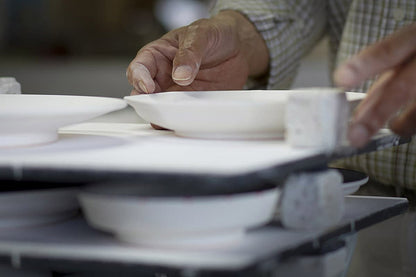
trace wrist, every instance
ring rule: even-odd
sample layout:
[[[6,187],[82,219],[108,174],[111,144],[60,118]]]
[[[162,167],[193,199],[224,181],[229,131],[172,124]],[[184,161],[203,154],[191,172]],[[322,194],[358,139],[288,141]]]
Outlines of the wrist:
[[[268,70],[269,66],[269,52],[266,43],[251,21],[245,16],[241,13],[237,11],[231,10],[225,10],[219,13],[217,17],[230,19],[236,32],[241,53],[246,58],[249,68],[249,76],[260,76],[266,74]]]

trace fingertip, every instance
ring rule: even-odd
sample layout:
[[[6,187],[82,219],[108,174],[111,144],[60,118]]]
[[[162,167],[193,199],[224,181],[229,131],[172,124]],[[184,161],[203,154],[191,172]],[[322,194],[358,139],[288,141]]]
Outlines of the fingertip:
[[[363,124],[358,123],[360,124],[355,124],[351,125],[351,126],[348,133],[348,139],[353,147],[361,147],[365,145],[369,140],[371,136],[370,132],[367,127]]]
[[[349,88],[359,85],[360,80],[354,68],[350,63],[346,63],[335,70],[334,75],[334,82],[339,86]]]
[[[134,63],[134,65],[130,67],[130,70],[128,71],[128,75],[131,78],[132,82],[131,82],[135,89],[136,90],[143,93],[150,93],[154,92],[155,88],[154,80],[153,79],[147,67],[141,63]]]
[[[173,70],[172,77],[173,81],[179,85],[184,86],[186,86],[192,83],[193,79],[193,70],[191,66],[186,65],[182,65],[177,67]]]
[[[153,82],[147,82],[145,85],[147,92],[145,93],[151,94],[149,93],[154,93],[155,91],[155,86],[156,86],[153,80],[151,81]]]
[[[142,94],[142,93],[149,94],[154,92],[155,90],[155,86],[154,82],[145,82],[142,80],[138,80],[135,84],[134,86],[135,90]]]
[[[139,80],[138,83],[138,85],[141,91],[145,92],[143,93],[148,93],[148,89],[147,88],[142,80]]]
[[[140,93],[140,92],[134,89],[133,89],[130,94],[131,96],[135,95],[139,95]]]

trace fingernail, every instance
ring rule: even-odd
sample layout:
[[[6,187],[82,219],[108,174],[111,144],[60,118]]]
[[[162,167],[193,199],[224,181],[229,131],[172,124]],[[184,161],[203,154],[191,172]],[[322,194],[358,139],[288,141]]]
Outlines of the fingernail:
[[[336,84],[343,86],[351,87],[356,85],[356,75],[353,69],[348,65],[344,65],[337,70],[335,71],[334,78]]]
[[[148,93],[148,91],[146,87],[143,82],[143,81],[140,80],[139,82],[139,86],[142,91],[146,93]]]
[[[359,147],[364,145],[370,138],[370,134],[368,130],[364,125],[360,124],[359,124],[351,127],[349,134],[349,139],[352,145],[355,146]]]
[[[185,80],[189,80],[192,76],[192,68],[189,66],[180,66],[176,68],[172,76],[173,79],[178,81]]]

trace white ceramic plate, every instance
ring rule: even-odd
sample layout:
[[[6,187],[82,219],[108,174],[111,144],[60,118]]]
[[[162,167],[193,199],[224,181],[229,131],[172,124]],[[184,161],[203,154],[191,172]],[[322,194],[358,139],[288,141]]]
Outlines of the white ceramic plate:
[[[180,136],[200,138],[243,139],[284,138],[284,122],[285,106],[290,90],[261,90],[257,91],[241,90],[239,91],[208,91],[174,92],[129,96],[124,98],[144,120],[168,129],[174,130],[176,134]],[[364,98],[362,93],[348,93],[346,98],[356,100]]]
[[[354,181],[343,183],[344,196],[345,195],[349,195],[355,193],[360,187],[368,182],[369,178],[368,176],[364,178],[356,181]]]
[[[357,191],[360,187],[368,182],[369,178],[365,173],[360,172],[352,170],[344,169],[336,169],[342,174],[343,178],[343,183],[342,187],[344,192],[344,195],[348,195],[352,194]]]
[[[84,191],[79,195],[80,203],[88,222],[95,228],[115,234],[120,240],[135,244],[168,247],[216,247],[230,244],[241,239],[247,229],[264,224],[272,219],[278,200],[280,192],[277,188],[256,192],[227,195],[197,196],[191,197],[158,197],[109,195]]]
[[[53,222],[67,218],[76,214],[79,208],[77,197],[80,189],[74,188],[57,188],[53,189],[49,189],[7,192],[0,192],[0,230],[23,227],[35,226]]]
[[[283,138],[284,125],[282,119],[284,115],[284,106],[287,96],[287,92],[257,91],[196,91],[194,92],[172,92],[147,95],[141,95],[125,97],[125,99],[143,119],[163,127],[174,130],[177,135],[188,137],[207,138],[242,138],[246,139],[263,138]]]
[[[55,141],[58,137],[57,132],[58,128],[71,124],[87,120],[106,113],[124,108],[127,104],[122,99],[98,97],[58,95],[2,95],[0,97],[0,147],[9,147],[41,144]]]

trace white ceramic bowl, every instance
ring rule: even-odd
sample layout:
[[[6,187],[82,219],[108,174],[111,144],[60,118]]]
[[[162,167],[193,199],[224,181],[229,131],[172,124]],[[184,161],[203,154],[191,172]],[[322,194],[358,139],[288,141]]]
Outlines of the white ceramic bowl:
[[[251,139],[284,138],[284,121],[285,110],[288,94],[292,93],[292,90],[239,90],[237,91],[192,91],[186,92],[180,91],[152,94],[146,94],[130,96],[124,98],[135,110],[140,117],[149,122],[174,131],[179,136],[199,138],[228,139]],[[347,98],[355,103],[363,98],[363,93],[347,93]]]
[[[0,147],[25,146],[46,143],[56,140],[58,137],[57,132],[58,128],[71,124],[87,120],[106,113],[124,108],[127,104],[122,99],[98,97],[58,95],[7,95],[0,94]]]
[[[283,119],[285,103],[287,98],[287,91],[245,91],[211,91],[173,92],[144,95],[129,96],[124,98],[136,111],[141,117],[147,121],[174,131],[178,135],[188,137],[230,139],[282,138],[284,134],[284,123]]]
[[[343,189],[344,195],[349,195],[355,193],[361,186],[365,184],[369,181],[369,177],[365,173],[353,170],[338,168],[337,169],[341,174],[343,178],[343,183],[342,187]]]
[[[169,247],[213,247],[225,245],[235,242],[242,238],[247,229],[253,227],[265,224],[272,219],[281,192],[276,188],[255,192],[250,192],[227,195],[194,196],[190,197],[169,196],[163,197],[109,195],[85,191],[81,193],[79,199],[85,216],[90,225],[98,229],[115,234],[120,240],[135,244]]]

